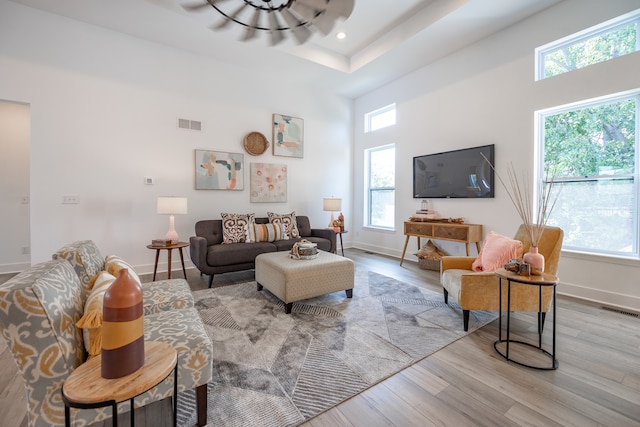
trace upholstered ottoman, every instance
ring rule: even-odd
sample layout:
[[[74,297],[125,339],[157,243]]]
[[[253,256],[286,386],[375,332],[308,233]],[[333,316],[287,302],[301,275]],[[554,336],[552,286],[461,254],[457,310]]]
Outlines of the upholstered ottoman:
[[[262,253],[255,258],[255,275],[258,292],[264,287],[285,303],[285,313],[291,313],[292,303],[298,301],[338,291],[345,290],[347,298],[351,298],[354,284],[354,264],[352,260],[324,251],[319,251],[317,257],[313,259],[292,259],[287,252]]]

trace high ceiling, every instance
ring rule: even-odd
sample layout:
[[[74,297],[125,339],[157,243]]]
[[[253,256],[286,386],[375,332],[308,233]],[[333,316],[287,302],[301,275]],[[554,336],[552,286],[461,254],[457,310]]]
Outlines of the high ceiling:
[[[183,5],[205,3],[205,0],[12,0],[12,1],[70,18],[239,66],[257,70],[256,77],[271,83],[278,80],[298,83],[350,97],[355,97],[381,86],[463,47],[511,25],[562,0],[356,0],[352,15],[346,20],[339,21],[328,36],[316,31],[305,44],[298,45],[292,37],[275,46],[270,46],[267,35],[246,42],[240,41],[245,29],[232,22],[224,30],[213,30],[209,28],[221,22],[221,15],[208,6],[197,12],[184,10]],[[340,30],[347,34],[347,39],[339,40],[334,36]],[[242,4],[243,0],[225,0]]]

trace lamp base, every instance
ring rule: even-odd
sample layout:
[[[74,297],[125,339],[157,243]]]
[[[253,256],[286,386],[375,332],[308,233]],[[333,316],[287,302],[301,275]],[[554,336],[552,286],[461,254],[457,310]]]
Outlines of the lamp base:
[[[179,239],[178,235],[175,229],[174,222],[174,215],[170,215],[170,222],[169,231],[166,233],[165,238],[166,240],[170,240],[172,245],[178,243]]]

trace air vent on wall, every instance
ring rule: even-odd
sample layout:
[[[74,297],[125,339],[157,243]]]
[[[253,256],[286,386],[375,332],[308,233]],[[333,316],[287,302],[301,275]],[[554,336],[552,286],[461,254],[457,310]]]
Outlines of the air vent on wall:
[[[181,129],[193,130],[197,131],[201,131],[202,127],[202,122],[193,120],[178,118],[178,128]]]

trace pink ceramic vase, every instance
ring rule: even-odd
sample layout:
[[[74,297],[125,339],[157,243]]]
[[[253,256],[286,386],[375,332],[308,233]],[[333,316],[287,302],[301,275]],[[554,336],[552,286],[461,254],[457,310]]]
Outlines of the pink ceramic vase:
[[[541,275],[544,271],[544,256],[538,252],[538,248],[534,246],[531,246],[528,252],[524,254],[523,259],[524,262],[530,265],[530,273],[536,275]]]

